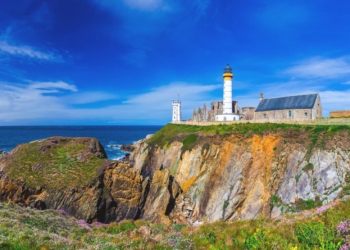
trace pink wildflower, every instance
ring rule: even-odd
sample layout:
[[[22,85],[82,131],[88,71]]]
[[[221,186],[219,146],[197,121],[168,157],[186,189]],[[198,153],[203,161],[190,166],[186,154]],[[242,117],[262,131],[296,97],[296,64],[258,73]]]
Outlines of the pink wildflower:
[[[322,206],[317,208],[316,213],[317,215],[322,213],[326,211],[327,210],[333,206],[329,204],[326,205]]]

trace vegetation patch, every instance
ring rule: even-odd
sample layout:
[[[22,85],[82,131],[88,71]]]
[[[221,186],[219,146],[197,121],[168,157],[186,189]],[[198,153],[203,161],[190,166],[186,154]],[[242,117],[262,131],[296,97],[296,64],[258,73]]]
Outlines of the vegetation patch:
[[[308,163],[303,169],[303,171],[308,172],[309,171],[313,171],[314,169],[314,165],[312,163]]]
[[[44,186],[48,188],[56,188],[71,187],[81,185],[85,185],[98,176],[98,170],[102,167],[105,160],[97,157],[91,152],[88,143],[82,143],[78,140],[70,138],[58,143],[53,143],[49,139],[21,145],[15,152],[6,159],[6,172],[11,178],[16,179],[21,178],[25,179],[27,186],[34,188],[40,186]]]
[[[336,205],[327,209],[319,208],[308,213],[314,216],[306,216],[302,213],[291,216],[286,215],[283,220],[259,219],[230,222],[217,222],[203,225],[197,228],[179,224],[168,226],[142,221],[124,221],[107,225],[95,223],[86,228],[83,223],[72,218],[51,210],[41,211],[20,207],[12,203],[0,203],[0,249],[129,249],[238,249],[308,249],[312,250],[321,249],[335,250],[350,245],[350,223],[349,219],[350,209],[350,200],[341,201]],[[141,227],[148,227],[150,234],[143,234]],[[163,240],[154,240],[159,234]],[[277,198],[271,198],[277,202]]]
[[[183,141],[183,145],[181,149],[181,157],[182,155],[182,154],[188,150],[191,150],[195,145],[196,139],[197,141],[198,135],[196,134],[190,134],[186,136]]]
[[[307,210],[315,208],[322,205],[322,202],[318,196],[314,199],[316,200],[311,199],[305,200],[300,199],[295,203],[295,207],[297,211]]]
[[[206,144],[203,144],[201,153],[203,154],[204,152],[209,150],[210,148],[210,147],[209,143],[204,143]]]
[[[333,138],[335,134],[341,131],[349,131],[350,126],[346,125],[306,125],[294,124],[272,123],[245,123],[212,125],[208,126],[201,126],[177,124],[172,124],[170,123],[165,126],[156,133],[148,141],[147,139],[148,144],[163,147],[168,143],[174,141],[178,141],[182,142],[189,134],[196,135],[201,134],[203,137],[208,136],[225,136],[233,134],[238,134],[244,137],[251,137],[254,135],[262,135],[270,133],[279,133],[283,134],[285,138],[290,138],[298,140],[301,137],[306,138],[305,143],[309,144],[307,155],[310,155],[314,147],[319,144],[326,145],[325,138]],[[193,143],[200,143],[199,139],[190,142]]]

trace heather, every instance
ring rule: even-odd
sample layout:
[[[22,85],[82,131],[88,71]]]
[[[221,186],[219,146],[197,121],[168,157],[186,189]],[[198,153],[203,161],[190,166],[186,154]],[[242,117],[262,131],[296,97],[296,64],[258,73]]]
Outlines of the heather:
[[[345,250],[350,248],[350,199],[344,199],[339,201],[316,208],[297,213],[289,213],[275,219],[265,219],[261,218],[247,221],[207,223],[199,227],[192,227],[181,224],[169,225],[154,224],[140,220],[135,221],[125,220],[118,223],[114,222],[109,224],[95,223],[89,224],[82,220],[78,220],[70,216],[63,210],[58,211],[48,210],[41,211],[21,207],[12,203],[0,203],[0,249],[7,249],[306,249],[340,249]]]
[[[23,144],[18,147],[7,157],[6,161],[10,163],[6,170],[7,175],[12,178],[24,178],[27,186],[34,188],[42,186],[49,188],[57,189],[65,187],[71,187],[79,185],[86,185],[98,176],[98,171],[105,163],[105,154],[103,148],[98,147],[99,142],[95,139],[89,138],[73,138],[53,137],[43,140],[34,141],[27,144]],[[96,156],[98,150],[102,151],[98,157]]]

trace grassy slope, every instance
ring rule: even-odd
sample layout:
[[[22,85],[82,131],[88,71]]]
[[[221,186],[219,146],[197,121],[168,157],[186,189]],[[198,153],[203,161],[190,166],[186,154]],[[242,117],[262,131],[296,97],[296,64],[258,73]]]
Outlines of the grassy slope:
[[[175,226],[167,228],[161,225],[152,225],[148,222],[138,221],[134,222],[130,221],[125,221],[118,223],[112,223],[108,225],[104,225],[92,224],[90,229],[84,227],[88,224],[62,214],[56,211],[48,210],[41,211],[28,208],[23,208],[11,203],[0,203],[0,249],[9,250],[26,250],[39,249],[43,250],[50,249],[106,249],[110,250],[121,249],[172,249],[177,246],[180,249],[192,249],[193,244],[188,238],[178,232],[183,226]],[[142,226],[149,226],[153,232],[151,236],[145,237],[136,231]],[[163,239],[161,242],[151,239],[158,235],[162,235]]]
[[[204,126],[183,125],[177,124],[168,124],[156,133],[153,137],[148,140],[148,144],[156,144],[160,146],[164,146],[168,143],[174,140],[178,140],[183,141],[185,137],[181,137],[181,135],[186,134],[186,135],[191,134],[217,135],[240,134],[249,137],[255,134],[261,135],[267,132],[278,133],[278,132],[293,131],[299,132],[304,131],[308,133],[311,138],[316,139],[322,132],[331,135],[337,132],[344,130],[350,131],[350,126],[346,125],[305,125],[287,124],[265,123],[244,123],[240,124],[235,124]]]
[[[0,249],[126,249],[254,249],[337,249],[346,242],[345,236],[350,233],[350,225],[342,236],[336,228],[340,223],[349,219],[350,215],[350,199],[327,209],[312,210],[299,214],[287,215],[283,218],[276,220],[260,219],[230,223],[219,222],[205,225],[198,228],[194,228],[181,225],[175,225],[168,227],[161,225],[155,225],[142,221],[124,221],[118,224],[114,223],[100,227],[94,226],[90,230],[78,225],[77,221],[71,218],[54,211],[39,211],[19,207],[13,204],[0,204]],[[148,226],[153,231],[151,235],[143,235],[137,232],[141,226]]]
[[[88,184],[91,180],[97,176],[97,171],[102,166],[105,159],[100,159],[90,152],[87,144],[80,143],[70,138],[67,142],[60,143],[60,145],[52,144],[50,140],[38,141],[22,145],[20,150],[17,150],[9,159],[10,163],[6,169],[8,176],[15,179],[22,178],[26,179],[26,185],[30,187],[45,186],[48,188],[58,188],[69,187]]]

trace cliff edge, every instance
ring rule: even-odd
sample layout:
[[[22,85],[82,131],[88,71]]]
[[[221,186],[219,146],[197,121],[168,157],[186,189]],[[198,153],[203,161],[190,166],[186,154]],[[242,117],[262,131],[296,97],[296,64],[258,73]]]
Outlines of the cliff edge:
[[[291,213],[326,204],[349,193],[350,187],[350,150],[349,126],[315,126],[276,124],[244,124],[209,126],[205,127],[182,125],[168,124],[149,139],[139,144],[130,156],[131,161],[135,170],[139,170],[144,177],[158,180],[160,176],[168,176],[178,187],[174,197],[167,200],[168,209],[166,213],[156,207],[164,208],[164,199],[152,199],[152,211],[162,212],[175,222],[185,219],[190,223],[202,222],[246,220],[259,217],[274,218],[288,212]],[[154,192],[153,196],[163,197],[165,192]],[[153,189],[160,188],[161,184],[152,182]],[[171,189],[167,189],[169,194],[175,193]]]

